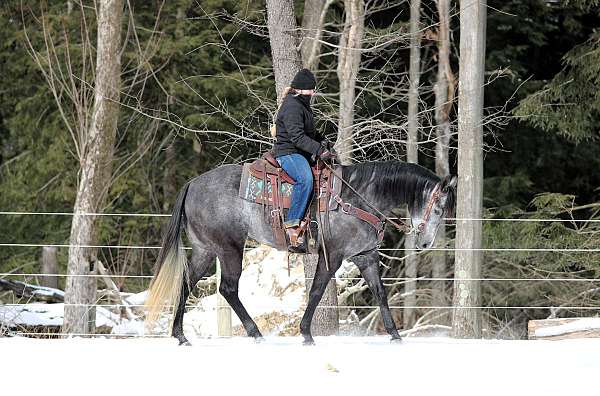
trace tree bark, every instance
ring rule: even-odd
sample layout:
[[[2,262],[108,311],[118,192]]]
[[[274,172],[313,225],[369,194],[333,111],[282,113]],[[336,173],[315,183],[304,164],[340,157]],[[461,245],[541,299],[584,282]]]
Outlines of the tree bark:
[[[176,154],[175,143],[171,142],[165,149],[165,158],[163,174],[163,212],[169,212],[171,205],[175,200],[177,192],[176,179],[175,180],[176,170],[175,166],[176,160]]]
[[[282,99],[282,94],[285,87],[289,86],[294,76],[301,68],[300,54],[298,50],[298,39],[293,4],[293,0],[267,0],[267,9],[269,36],[273,60],[273,64],[278,100],[279,104]],[[317,308],[312,325],[315,334],[320,335],[331,332],[333,328],[336,334],[339,324],[337,317],[337,309],[330,309],[325,311],[335,311],[335,316],[327,314],[323,315],[318,313],[324,309]],[[307,296],[309,293],[318,260],[317,255],[307,255],[303,257],[304,270],[306,280]],[[337,306],[337,291],[334,279],[328,285],[320,305]]]
[[[450,66],[450,29],[449,25],[450,21],[449,6],[450,0],[437,0],[437,6],[439,18],[438,39],[438,61],[437,80],[434,86],[435,100],[436,140],[435,165],[436,174],[442,178],[450,174],[449,164],[450,124],[449,115],[453,104],[455,88],[455,79]],[[432,257],[432,277],[437,279],[446,277],[447,271],[447,251],[435,251]],[[433,280],[432,285],[432,305],[437,306],[446,306],[448,302],[446,291],[446,283],[442,280]],[[438,231],[435,248],[446,248],[446,230],[445,223],[442,223]],[[441,325],[449,322],[448,312],[444,312],[436,322]]]
[[[339,82],[340,96],[338,131],[338,137],[334,147],[338,153],[341,163],[345,165],[351,164],[352,158],[355,88],[357,75],[360,66],[365,13],[364,6],[364,0],[344,0],[345,18],[344,28],[340,40],[340,46],[338,60],[337,73]]]
[[[482,217],[483,158],[482,149],[483,132],[482,125],[485,58],[486,20],[486,0],[462,0],[460,4],[460,57],[459,86],[458,137],[458,176],[457,218],[466,220],[457,220],[455,275],[454,291],[453,336],[457,338],[481,338],[481,310],[472,307],[480,306],[480,282],[472,279],[481,277],[482,254],[480,250],[470,250],[481,248],[482,234],[482,221],[467,220]]]
[[[333,0],[305,0],[304,7],[304,12],[302,22],[302,26],[303,36],[301,48],[302,58],[304,67],[314,71],[318,69],[319,58],[321,45],[320,42],[322,36],[323,28],[327,11]]]
[[[40,276],[40,284],[45,287],[58,288],[58,277],[50,275],[57,275],[58,271],[57,248],[50,246],[46,246],[42,248],[41,269],[42,274],[48,274],[51,276]]]
[[[112,157],[116,131],[119,107],[121,23],[123,12],[123,0],[107,0],[99,2],[98,19],[98,34],[94,104],[90,127],[81,145],[80,175],[71,230],[65,299],[64,333],[93,333],[95,329],[95,312],[96,278],[84,276],[97,274],[95,266],[97,249],[85,247],[96,244],[97,236],[96,217],[85,213],[95,213],[100,210],[110,182]]]
[[[407,162],[414,163],[418,163],[418,131],[419,127],[418,112],[419,94],[418,90],[420,78],[420,46],[421,42],[420,21],[420,0],[412,0],[410,12],[410,31],[411,37],[409,77],[410,82],[408,96],[408,119],[407,142],[406,148],[407,154]],[[416,281],[408,280],[405,284],[405,291],[403,319],[404,327],[406,329],[412,328],[416,321],[416,312],[415,307],[417,302],[416,293],[417,285]],[[416,242],[414,234],[406,235],[405,242],[405,253],[406,257],[405,261],[407,278],[416,278],[419,258],[416,254],[415,246]]]
[[[324,336],[337,335],[339,328],[339,312],[337,308],[338,305],[337,290],[335,279],[331,279],[314,314],[311,329],[312,336]],[[302,256],[306,281],[306,295],[308,296],[312,285],[318,262],[318,255],[309,255],[307,254]]]
[[[302,64],[298,48],[299,42],[298,33],[294,11],[294,7],[293,0],[267,0],[267,20],[274,70],[278,103],[281,103],[283,92],[285,87],[289,86],[295,75],[302,67]]]

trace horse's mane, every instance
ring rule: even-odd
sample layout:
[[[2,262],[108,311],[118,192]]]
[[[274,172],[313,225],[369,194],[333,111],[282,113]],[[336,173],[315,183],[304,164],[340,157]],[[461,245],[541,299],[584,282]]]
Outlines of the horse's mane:
[[[411,209],[416,206],[421,208],[427,205],[427,198],[428,194],[442,179],[429,170],[416,164],[394,161],[368,162],[343,167],[343,177],[355,186],[368,186],[376,196],[392,196],[399,202],[407,203]],[[446,203],[446,214],[453,214],[456,195],[454,189],[450,189]]]

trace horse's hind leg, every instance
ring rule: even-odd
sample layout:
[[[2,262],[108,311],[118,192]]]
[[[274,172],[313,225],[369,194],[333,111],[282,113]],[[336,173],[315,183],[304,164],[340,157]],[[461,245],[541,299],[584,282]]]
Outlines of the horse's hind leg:
[[[183,332],[183,318],[185,310],[185,305],[188,297],[198,281],[204,276],[205,276],[208,270],[215,262],[216,256],[197,246],[198,245],[193,245],[191,262],[188,267],[189,269],[189,283],[184,280],[182,287],[182,292],[175,316],[172,329],[172,336],[178,339],[180,345],[190,345]]]
[[[223,251],[219,256],[221,267],[221,281],[219,291],[227,301],[237,315],[244,327],[248,335],[257,339],[261,339],[262,335],[253,319],[250,316],[238,297],[239,281],[242,270],[242,261],[243,257],[242,250],[234,248],[232,249]]]

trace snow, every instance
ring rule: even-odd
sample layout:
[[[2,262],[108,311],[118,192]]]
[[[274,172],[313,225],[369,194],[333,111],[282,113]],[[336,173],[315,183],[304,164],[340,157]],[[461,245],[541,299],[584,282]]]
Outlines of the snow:
[[[535,329],[535,337],[546,337],[553,336],[562,335],[575,332],[593,330],[600,330],[600,318],[596,317],[597,318],[582,318],[565,324]]]
[[[51,304],[39,303],[31,303],[27,304],[0,305],[0,323],[11,327],[18,326],[62,326],[64,315],[64,304],[60,303]],[[102,307],[96,307],[96,323],[97,327],[113,327],[120,320],[119,316]]]
[[[147,290],[144,291],[139,293],[133,294],[131,294],[124,299],[126,303],[127,303],[134,306],[140,306],[144,305],[145,302],[148,294]]]
[[[253,318],[278,314],[277,318],[283,318],[292,321],[296,318],[300,318],[303,312],[302,306],[304,301],[305,287],[304,273],[302,265],[292,265],[288,274],[286,253],[267,247],[260,247],[251,250],[246,255],[244,263],[245,267],[240,280],[239,296]],[[33,303],[20,305],[0,306],[0,323],[13,328],[20,325],[35,326],[62,326],[64,308],[62,304],[53,304]],[[200,299],[198,306],[188,311],[184,317],[184,332],[198,337],[217,336],[217,295],[213,294]],[[97,306],[97,326],[112,328],[111,333],[121,335],[145,335],[144,323],[140,320],[126,320],[104,308]],[[147,297],[147,291],[134,294],[124,294],[125,302],[135,307],[142,307]],[[168,317],[163,319],[158,327],[164,334],[169,323]],[[234,327],[242,324],[232,311],[232,323]],[[282,329],[273,329],[274,334]]]
[[[600,370],[600,339],[552,341],[458,340],[446,338],[409,338],[398,344],[391,344],[386,336],[372,337],[317,337],[315,347],[303,347],[298,337],[267,337],[265,342],[258,344],[244,337],[192,339],[193,347],[178,347],[174,339],[80,339],[45,340],[18,338],[0,338],[2,358],[1,381],[3,394],[56,395],[175,395],[183,393],[210,395],[334,395],[414,394],[425,395],[562,395],[597,394],[597,374]]]
[[[41,286],[34,286],[35,288],[32,294],[35,296],[45,296],[47,297],[60,296],[64,297],[64,291],[63,291],[59,289]]]
[[[224,394],[321,396],[326,394],[347,396],[387,394],[452,395],[563,395],[598,394],[595,377],[600,370],[600,339],[579,339],[558,341],[456,340],[440,336],[449,332],[446,326],[433,326],[404,339],[401,344],[390,344],[388,336],[364,337],[316,337],[317,346],[302,347],[300,337],[276,337],[285,326],[301,316],[305,286],[302,266],[291,266],[289,276],[285,254],[272,249],[256,249],[248,253],[240,284],[240,297],[252,317],[274,315],[282,320],[268,332],[261,326],[266,341],[257,343],[247,337],[215,338],[217,295],[200,298],[198,306],[185,314],[184,329],[194,347],[178,347],[176,339],[137,337],[144,334],[144,322],[125,320],[100,306],[97,311],[97,325],[110,327],[112,334],[89,339],[75,337],[49,340],[18,337],[0,338],[0,387],[2,394],[53,395],[167,395],[185,393],[208,395]],[[40,304],[0,306],[0,322],[16,325],[62,325],[63,304]],[[555,328],[539,329],[537,333],[554,331],[569,332],[600,325],[600,318],[589,318]],[[134,306],[143,305],[147,292],[126,295],[125,300]],[[346,262],[336,276],[340,279],[355,267]],[[236,314],[232,314],[233,326],[239,324]],[[114,335],[137,336],[118,340]],[[438,336],[422,338],[423,334]]]
[[[278,314],[290,318],[298,318],[302,316],[305,291],[305,284],[303,267],[298,265],[292,265],[288,276],[286,253],[268,248],[258,248],[250,251],[246,254],[245,265],[239,284],[239,297],[249,313],[255,319],[261,316]],[[184,330],[186,334],[193,334],[204,337],[217,335],[217,295],[213,294],[200,300],[198,307],[187,312],[184,316]],[[232,311],[232,326],[237,326],[242,324]],[[277,333],[277,329],[272,332]]]

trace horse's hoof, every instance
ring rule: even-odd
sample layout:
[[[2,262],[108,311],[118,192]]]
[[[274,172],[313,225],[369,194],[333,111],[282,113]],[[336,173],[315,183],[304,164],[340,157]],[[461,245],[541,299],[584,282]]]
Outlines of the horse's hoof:
[[[314,346],[315,344],[314,339],[310,338],[305,338],[302,344],[305,346]]]
[[[390,341],[391,343],[396,344],[400,344],[402,342],[402,338],[399,336],[392,336],[392,337]]]
[[[256,336],[258,337],[254,337],[254,342],[258,344],[264,343],[265,341],[264,337],[260,336]]]
[[[187,340],[180,340],[179,342],[179,346],[192,346],[192,344]]]

